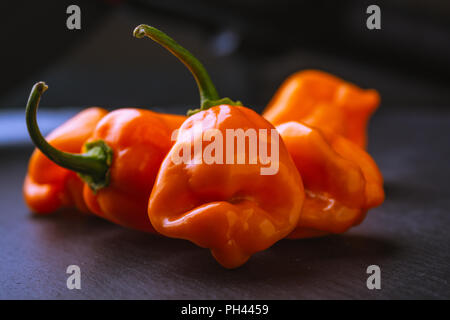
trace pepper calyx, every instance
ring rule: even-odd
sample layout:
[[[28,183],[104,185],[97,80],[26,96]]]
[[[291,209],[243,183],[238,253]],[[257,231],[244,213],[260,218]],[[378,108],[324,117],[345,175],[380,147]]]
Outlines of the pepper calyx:
[[[196,109],[192,109],[188,110],[187,115],[188,116],[190,116],[202,111],[206,110],[212,107],[220,105],[241,106],[243,105],[241,101],[234,101],[227,97],[217,100],[207,100],[203,101],[201,107]]]
[[[110,167],[112,163],[113,154],[113,150],[102,140],[98,140],[86,143],[83,148],[83,155],[92,159],[98,162],[103,162],[105,169],[107,170],[98,174],[78,173],[78,175],[91,189],[95,193],[100,189],[105,187],[109,185],[110,179]]]

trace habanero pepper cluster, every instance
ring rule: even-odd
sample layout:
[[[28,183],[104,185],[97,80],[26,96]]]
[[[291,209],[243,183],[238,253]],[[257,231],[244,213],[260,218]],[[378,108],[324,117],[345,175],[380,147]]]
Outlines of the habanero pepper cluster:
[[[365,150],[367,121],[379,104],[379,97],[375,90],[364,90],[325,73],[317,71],[305,71],[292,75],[277,92],[262,116],[228,98],[220,98],[203,65],[186,50],[158,29],[141,24],[134,30],[134,36],[140,38],[147,36],[166,48],[188,67],[197,82],[201,98],[200,108],[188,112],[189,117],[158,113],[147,110],[125,108],[111,112],[95,107],[86,109],[53,131],[46,139],[41,135],[36,120],[36,113],[41,96],[48,87],[42,82],[37,83],[31,91],[26,110],[26,117],[29,133],[37,148],[32,155],[24,185],[25,200],[31,210],[39,214],[47,214],[64,207],[76,207],[79,211],[98,216],[123,226],[147,232],[155,232],[169,237],[187,239],[202,247],[209,248],[217,261],[226,268],[235,268],[245,263],[253,253],[266,249],[283,238],[296,239],[343,232],[362,222],[368,210],[381,204],[384,200],[383,179],[375,162]],[[261,174],[264,161],[257,156],[260,161],[237,163],[173,162],[173,157],[187,142],[186,135],[198,139],[207,129],[225,135],[231,129],[277,132],[277,171],[273,174]],[[258,145],[274,143],[256,135]],[[195,128],[200,126],[203,131],[195,132]],[[208,147],[200,144],[201,152]]]

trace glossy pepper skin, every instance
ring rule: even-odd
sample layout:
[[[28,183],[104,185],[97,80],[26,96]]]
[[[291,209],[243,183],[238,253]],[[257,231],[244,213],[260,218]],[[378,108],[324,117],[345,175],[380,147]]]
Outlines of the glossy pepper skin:
[[[263,116],[275,125],[291,121],[299,121],[315,128],[330,130],[352,141],[362,148],[366,148],[367,142],[367,126],[369,118],[378,107],[380,100],[379,94],[373,89],[364,90],[352,84],[325,72],[314,70],[304,70],[291,75],[281,86],[275,94],[264,111]]]
[[[276,126],[302,178],[304,184],[306,197],[297,228],[290,234],[288,238],[302,238],[323,235],[329,233],[341,233],[362,222],[368,209],[378,206],[384,201],[383,178],[375,162],[369,154],[351,141],[333,132],[326,130],[324,131],[309,127],[301,123],[292,121]]]
[[[270,132],[274,127],[257,113],[234,102],[227,98],[220,99],[208,75],[202,65],[191,54],[162,32],[152,27],[142,25],[135,28],[135,36],[142,37],[147,36],[164,46],[186,64],[193,74],[198,84],[201,97],[201,108],[190,112],[191,116],[182,124],[175,143],[163,162],[149,201],[148,212],[152,224],[159,233],[169,237],[187,239],[202,247],[209,248],[217,261],[226,268],[235,268],[245,263],[253,253],[266,249],[289,234],[297,224],[304,198],[302,181],[294,164],[282,141],[275,130],[279,145],[279,170],[274,175],[262,175],[260,170],[263,165],[258,160],[256,164],[227,164],[225,160],[226,152],[222,154],[224,164],[210,163],[174,162],[173,158],[186,143],[189,150],[193,150],[192,141],[201,141],[203,134],[211,129],[218,130],[224,138],[223,145],[227,144],[226,129],[256,130],[264,129]],[[209,143],[202,143],[201,154],[203,154]],[[269,141],[267,146],[269,150],[273,141]],[[195,130],[200,127],[200,131]]]
[[[82,153],[75,153],[63,152],[47,143],[40,133],[36,121],[36,111],[41,95],[48,88],[43,82],[39,82],[33,87],[27,107],[27,124],[34,143],[45,155],[59,166],[63,167],[62,171],[68,174],[66,168],[78,174],[84,182],[82,188],[82,198],[88,209],[95,214],[120,225],[134,229],[150,232],[155,232],[147,216],[147,203],[160,165],[173,143],[171,139],[172,132],[178,128],[184,120],[184,116],[160,114],[146,110],[124,108],[106,114],[102,111],[103,116],[89,133],[81,136],[77,143],[82,145]],[[46,167],[39,167],[39,163],[32,162],[34,171],[44,170]],[[25,185],[25,194],[29,193],[29,186],[26,180]],[[49,194],[49,201],[55,201],[55,195]],[[76,118],[74,121],[82,126],[79,122],[82,118]],[[70,135],[70,125],[66,131],[66,135]],[[72,132],[73,136],[79,137],[78,132]],[[77,199],[80,189],[77,184]],[[37,211],[35,205],[30,208]]]
[[[266,249],[279,240],[287,236],[297,224],[304,197],[301,179],[286,149],[280,140],[279,172],[274,175],[260,175],[261,165],[241,164],[174,164],[171,157],[186,143],[182,134],[163,162],[156,184],[150,199],[148,212],[152,224],[159,233],[170,237],[187,239],[202,247],[209,248],[217,261],[225,267],[232,268],[239,266],[246,262],[253,253]],[[244,107],[225,105],[219,105],[193,115],[183,123],[180,132],[199,140],[193,131],[196,124],[200,124],[204,130],[215,129],[220,130],[224,136],[227,129],[249,128],[258,129],[274,129],[271,125],[253,111]]]
[[[84,188],[84,198],[90,210],[100,216],[117,224],[134,229],[153,232],[153,228],[149,221],[146,208],[161,163],[173,144],[171,140],[172,132],[178,128],[184,120],[185,116],[169,115],[162,115],[148,110],[130,109],[119,109],[108,114],[100,121],[92,135],[87,142],[102,140],[114,151],[113,160],[110,169],[110,181],[107,187],[102,188],[95,192],[85,183]]]
[[[31,156],[28,167],[28,172],[25,179],[23,190],[25,200],[29,208],[34,212],[40,214],[48,214],[64,207],[74,207],[83,212],[89,212],[87,207],[83,198],[83,182],[73,171],[60,167],[50,160],[40,151],[36,149]],[[83,145],[92,134],[97,124],[108,112],[102,108],[92,107],[81,112],[50,133],[46,138],[54,147],[66,152],[80,153]]]

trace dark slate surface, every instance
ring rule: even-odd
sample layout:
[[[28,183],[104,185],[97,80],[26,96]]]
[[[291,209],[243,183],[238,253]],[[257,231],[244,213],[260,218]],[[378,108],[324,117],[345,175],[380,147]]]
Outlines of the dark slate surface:
[[[450,298],[449,280],[450,272],[450,180],[450,113],[405,111],[378,114],[371,125],[371,151],[384,173],[387,198],[382,206],[370,212],[362,225],[343,235],[302,241],[283,240],[267,250],[254,256],[247,264],[237,270],[225,270],[217,264],[206,249],[201,249],[186,241],[163,238],[125,229],[96,218],[84,216],[68,211],[45,217],[33,217],[23,203],[21,189],[30,149],[0,149],[0,235],[0,298],[21,298],[93,299],[116,298],[185,299],[248,299],[357,298],[362,299],[399,298]],[[82,274],[82,290],[68,290],[66,286],[66,267],[72,264],[80,265]],[[366,267],[373,264],[381,266],[382,289],[374,292],[366,288]]]

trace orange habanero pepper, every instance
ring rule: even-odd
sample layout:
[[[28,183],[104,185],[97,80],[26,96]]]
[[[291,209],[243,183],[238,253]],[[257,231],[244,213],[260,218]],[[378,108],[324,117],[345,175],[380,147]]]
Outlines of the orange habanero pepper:
[[[379,94],[373,89],[365,90],[325,72],[314,70],[306,70],[294,74],[284,81],[264,111],[263,116],[275,125],[290,121],[299,121],[308,125],[322,129],[331,130],[345,137],[364,149],[367,144],[367,126],[370,116],[378,107],[380,100]]]
[[[199,61],[172,39],[160,31],[150,26],[142,25],[136,28],[134,34],[140,38],[147,36],[168,49],[190,69],[198,83],[201,99],[201,108],[190,112],[191,116],[182,124],[175,143],[163,162],[150,198],[148,209],[149,218],[157,231],[169,237],[187,239],[202,247],[209,248],[217,261],[226,268],[235,268],[245,263],[253,253],[266,249],[279,240],[287,236],[297,224],[304,197],[303,187],[300,176],[291,158],[277,132],[271,124],[253,111],[227,98],[220,99],[206,71]],[[173,161],[173,157],[187,144],[188,150],[193,151],[192,142],[206,140],[203,135],[209,128],[218,132],[224,137],[223,145],[227,145],[226,131],[232,129],[248,130],[246,129],[265,130],[274,133],[279,144],[279,170],[274,175],[262,175],[260,171],[262,167],[260,155],[256,164],[231,164],[223,160],[228,156],[223,152],[219,157],[220,163],[196,162],[192,160],[187,163]],[[200,152],[204,154],[206,147],[202,144]],[[236,159],[237,155],[235,151],[232,156]],[[196,131],[196,126],[200,127],[201,131]]]
[[[83,183],[76,173],[67,169],[60,167],[50,160],[40,151],[36,149],[31,156],[28,167],[28,172],[26,176],[23,189],[25,201],[30,209],[36,213],[45,214],[51,213],[62,207],[75,207],[84,212],[89,212],[82,195],[83,191]],[[76,153],[80,151],[84,143],[92,134],[97,124],[108,111],[96,107],[92,107],[82,111],[72,118],[51,132],[47,137],[47,141],[57,148],[63,151]]]
[[[322,131],[307,126],[298,122],[293,121],[276,126],[301,175],[304,184],[306,197],[297,228],[290,234],[288,238],[302,238],[323,235],[329,233],[341,233],[362,222],[368,209],[379,205],[384,201],[383,178],[375,162],[369,154],[351,141],[330,131]]]
[[[48,87],[42,82],[38,82],[32,89],[26,111],[27,127],[33,142],[41,152],[58,166],[77,173],[83,182],[82,198],[90,211],[99,216],[123,226],[144,231],[155,232],[147,216],[147,204],[160,164],[172,145],[171,136],[173,131],[179,127],[186,117],[175,115],[167,115],[145,110],[126,108],[116,110],[107,114],[103,111],[99,111],[103,117],[97,116],[95,126],[93,119],[80,116],[75,118],[72,125],[67,126],[64,131],[64,137],[69,137],[72,129],[81,129],[86,130],[83,134],[76,132],[71,133],[76,137],[77,144],[63,149],[71,152],[65,152],[55,148],[60,144],[50,145],[40,133],[36,120],[36,113],[41,95]],[[26,200],[32,210],[38,212],[55,210],[60,204],[60,196],[54,192],[41,192],[39,201],[34,200],[36,186],[29,183],[30,178],[27,177],[24,188]],[[49,168],[47,161],[35,162],[32,158],[29,176],[34,177],[40,170],[42,175],[46,174],[43,170]],[[56,188],[63,193],[68,193],[67,184],[59,184]],[[75,176],[67,171],[49,166],[62,175]],[[81,199],[81,190],[77,181],[76,199]],[[49,203],[44,207],[39,203]]]

